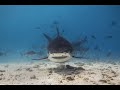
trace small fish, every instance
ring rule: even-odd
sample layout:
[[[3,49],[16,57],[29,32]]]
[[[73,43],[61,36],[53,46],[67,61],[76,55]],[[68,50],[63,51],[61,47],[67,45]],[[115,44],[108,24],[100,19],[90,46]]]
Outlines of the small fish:
[[[93,35],[90,36],[94,39],[95,39],[97,38]]]
[[[97,44],[94,48],[94,50],[96,50],[100,51],[100,49],[98,45]]]
[[[111,25],[114,26],[118,25],[117,24],[117,22],[116,21],[112,21]]]
[[[112,53],[110,52],[108,52],[106,56],[108,57],[111,56]]]
[[[28,51],[23,54],[20,55],[24,56],[23,55],[27,56],[31,56],[36,54],[37,55],[42,55],[44,53],[41,51],[37,52],[30,50],[32,51]]]
[[[24,53],[19,53],[23,56],[24,54],[26,56],[30,56],[36,54],[36,52],[34,51],[28,51]]]
[[[0,52],[0,56],[6,56],[6,53],[4,52]]]
[[[32,55],[37,53],[34,51],[29,51],[24,54],[28,55]]]
[[[60,23],[58,21],[54,21],[54,22],[52,23],[56,25]]]
[[[42,29],[40,27],[36,27],[35,29]]]
[[[0,56],[3,56],[5,54],[2,52],[0,52]]]
[[[64,30],[62,30],[62,33],[64,33]]]
[[[98,50],[99,48],[97,44],[94,48],[94,50]]]
[[[110,35],[109,36],[105,36],[105,38],[109,38],[109,39],[113,37]]]

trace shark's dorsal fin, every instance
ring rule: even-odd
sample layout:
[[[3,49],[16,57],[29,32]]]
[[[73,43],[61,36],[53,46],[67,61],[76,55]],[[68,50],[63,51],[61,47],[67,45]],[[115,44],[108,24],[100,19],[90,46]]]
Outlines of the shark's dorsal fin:
[[[47,35],[44,33],[43,34],[48,41],[51,42],[52,40],[52,38],[51,38]]]
[[[56,24],[57,35],[59,38],[60,35],[59,30]]]
[[[55,25],[55,29],[57,30],[57,37],[61,36],[60,35],[58,25],[59,23],[56,21],[55,20],[53,24]]]
[[[60,36],[58,27],[56,27],[57,31],[57,36]]]

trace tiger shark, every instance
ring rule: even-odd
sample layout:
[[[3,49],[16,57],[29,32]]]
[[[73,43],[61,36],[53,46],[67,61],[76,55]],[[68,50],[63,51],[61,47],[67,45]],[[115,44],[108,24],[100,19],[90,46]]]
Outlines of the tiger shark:
[[[49,36],[44,33],[43,34],[46,39],[47,39],[48,43],[47,49],[48,53],[47,52],[47,57],[46,57],[39,59],[34,59],[32,60],[37,60],[48,59],[53,62],[60,63],[61,63],[65,62],[69,60],[73,57],[74,58],[82,58],[80,57],[76,57],[72,55],[72,53],[74,50],[74,48],[73,48],[71,43],[66,39],[62,36],[60,35],[58,27],[56,25],[57,35],[54,39],[53,39]]]

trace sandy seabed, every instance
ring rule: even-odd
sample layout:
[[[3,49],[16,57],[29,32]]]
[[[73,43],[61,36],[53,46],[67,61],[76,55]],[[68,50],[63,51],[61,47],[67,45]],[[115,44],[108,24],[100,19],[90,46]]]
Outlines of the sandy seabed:
[[[118,62],[111,63],[107,62],[99,62],[101,61],[93,62],[85,62],[85,60],[77,60],[77,59],[73,61],[75,62],[69,61],[71,62],[66,62],[65,65],[60,65],[56,63],[51,62],[46,60],[47,61],[37,61],[26,63],[1,63],[0,66],[0,85],[120,85],[120,63]]]

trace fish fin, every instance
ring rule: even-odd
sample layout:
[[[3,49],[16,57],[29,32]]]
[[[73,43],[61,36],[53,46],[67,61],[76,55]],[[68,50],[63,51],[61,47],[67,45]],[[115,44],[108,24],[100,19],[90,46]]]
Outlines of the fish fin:
[[[56,25],[57,35],[58,36],[60,36],[58,27]]]
[[[74,58],[86,59],[89,59],[87,57],[83,57],[71,56]]]
[[[54,21],[55,28],[57,31],[57,36],[61,35],[59,33],[58,24],[60,24],[56,21]]]
[[[80,57],[72,56],[74,58],[82,58],[84,57]]]
[[[45,57],[44,58],[34,59],[31,60],[40,60],[47,59],[49,57]]]
[[[52,40],[49,36],[44,33],[43,34],[48,41],[51,42]]]

